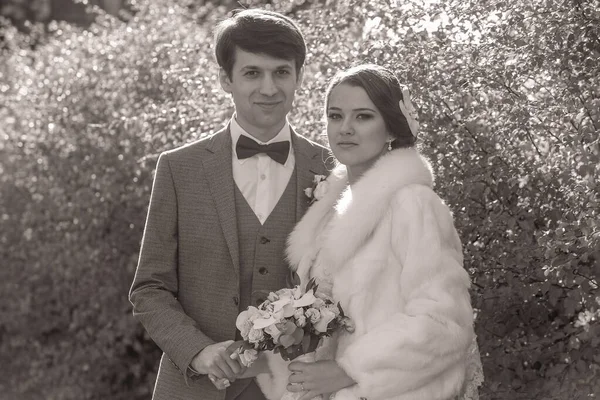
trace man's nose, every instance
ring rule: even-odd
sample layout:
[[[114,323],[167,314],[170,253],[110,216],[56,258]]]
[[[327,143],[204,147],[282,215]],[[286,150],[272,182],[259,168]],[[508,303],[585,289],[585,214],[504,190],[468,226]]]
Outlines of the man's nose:
[[[260,91],[261,94],[267,96],[272,96],[277,93],[278,90],[276,85],[273,79],[270,75],[267,74],[266,73],[261,82]]]

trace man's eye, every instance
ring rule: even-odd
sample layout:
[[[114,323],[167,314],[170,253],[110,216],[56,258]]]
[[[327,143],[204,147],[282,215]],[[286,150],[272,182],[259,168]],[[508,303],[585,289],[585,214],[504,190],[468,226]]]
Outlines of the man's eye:
[[[280,75],[288,75],[291,73],[287,70],[279,70],[276,72]]]
[[[258,76],[258,71],[248,71],[243,75],[249,77],[253,77]]]

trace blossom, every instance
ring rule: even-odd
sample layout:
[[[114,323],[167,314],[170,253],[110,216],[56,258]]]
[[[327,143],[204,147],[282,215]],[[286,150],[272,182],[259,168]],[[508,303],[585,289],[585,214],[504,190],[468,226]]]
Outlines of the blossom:
[[[348,317],[344,317],[341,321],[341,325],[344,327],[347,332],[352,333],[355,331],[355,325],[353,321],[349,318]]]
[[[252,328],[255,329],[263,329],[267,327],[276,323],[278,319],[274,316],[268,316],[270,317],[256,319],[253,323]]]
[[[253,324],[251,321],[245,321],[238,329],[240,330],[241,336],[245,339],[247,339],[250,332],[252,328]]]
[[[295,301],[301,298],[303,293],[302,292],[301,288],[298,286],[292,290],[292,295]]]
[[[318,321],[319,321],[321,315],[320,314],[319,310],[318,310],[314,308],[310,308],[306,311],[305,315],[307,319],[310,319],[310,322],[314,324]]]
[[[325,308],[320,311],[320,318],[317,322],[313,322],[315,330],[318,332],[326,332],[329,323],[336,318],[336,314],[333,312],[328,308]]]
[[[310,291],[304,294],[298,299],[293,302],[293,306],[297,308],[300,307],[304,307],[313,304],[316,299],[314,295],[313,291]]]
[[[307,321],[305,315],[304,317],[304,312],[302,308],[297,308],[294,314],[294,317],[296,326],[300,327],[304,327],[305,326]]]
[[[320,298],[316,298],[316,299],[312,304],[311,306],[314,308],[319,309],[326,305],[324,300]]]
[[[236,319],[236,326],[239,330],[240,329],[242,325],[248,321],[251,321],[251,318],[255,316],[260,316],[260,311],[255,307],[251,306],[246,310],[241,312]]]
[[[296,319],[296,325],[301,328],[302,328],[306,325],[307,321],[305,316],[303,315],[302,315],[294,319]]]
[[[236,320],[236,326],[240,332],[243,338],[246,339],[248,336],[253,326],[254,321],[261,316],[260,310],[255,307],[250,306],[247,310],[244,311],[239,314]]]
[[[270,314],[273,310],[273,306],[271,301],[267,299],[258,306],[258,309],[261,311],[266,312]],[[263,317],[265,316],[263,313]]]
[[[326,180],[326,176],[322,175],[315,175],[313,178],[313,183],[317,184],[325,180]]]
[[[327,191],[329,185],[326,181],[326,176],[322,175],[315,175],[313,178],[313,187],[304,189],[304,192],[307,197],[311,199],[311,203],[317,200],[321,200]]]
[[[278,300],[279,300],[279,296],[276,293],[270,292],[267,298],[267,300],[271,302],[272,303]]]
[[[315,200],[319,200],[323,198],[327,192],[329,188],[329,182],[325,181],[321,181],[323,182],[318,183],[313,193],[314,197]]]
[[[272,337],[274,341],[278,341],[277,340],[282,333],[279,329],[276,323],[272,325],[270,325],[264,328],[264,332],[268,334]]]
[[[326,308],[330,311],[333,312],[336,318],[340,315],[340,311],[337,305],[333,304],[328,304]]]
[[[273,307],[273,317],[278,320],[285,318],[291,317],[294,313],[295,309],[293,304],[294,300],[292,296],[286,296],[282,296],[276,301],[272,303]]]
[[[259,329],[256,329],[252,328],[249,333],[248,336],[248,341],[251,343],[258,343],[262,340],[264,339],[264,334],[263,330]]]
[[[273,317],[276,319],[288,318],[294,315],[297,308],[307,306],[313,303],[315,298],[312,291],[303,294],[299,287],[298,287],[292,291],[282,294],[278,300],[272,303],[273,309]]]
[[[275,295],[277,295],[279,300],[282,297],[292,297],[292,289],[286,288],[282,288],[284,289],[280,289],[275,292]]]
[[[239,359],[242,364],[247,367],[251,366],[254,361],[258,358],[258,354],[257,350],[253,349],[247,349],[242,352],[239,352]]]

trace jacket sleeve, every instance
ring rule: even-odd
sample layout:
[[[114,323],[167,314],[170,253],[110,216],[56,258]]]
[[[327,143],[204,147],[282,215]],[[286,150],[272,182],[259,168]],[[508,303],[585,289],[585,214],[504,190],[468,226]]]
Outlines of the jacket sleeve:
[[[178,257],[177,196],[167,154],[163,153],[158,160],[137,269],[129,297],[132,304],[134,317],[140,321],[155,342],[184,375],[187,383],[188,368],[194,356],[213,341],[199,330],[194,320],[186,314],[177,299],[178,289],[177,263]]]
[[[402,268],[399,285],[404,305],[384,323],[357,338],[342,354],[338,354],[338,363],[358,384],[339,392],[339,399],[365,397],[370,400],[387,398],[402,399],[448,399],[459,392],[464,379],[467,349],[473,337],[473,315],[468,291],[469,277],[462,265],[462,254],[461,245],[449,210],[430,188],[422,186],[410,186],[397,193],[391,204],[391,238],[392,252],[389,263]]]

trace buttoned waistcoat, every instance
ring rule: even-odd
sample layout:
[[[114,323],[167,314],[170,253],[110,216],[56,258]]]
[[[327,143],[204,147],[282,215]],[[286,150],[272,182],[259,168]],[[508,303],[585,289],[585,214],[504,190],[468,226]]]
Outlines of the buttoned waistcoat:
[[[275,288],[285,287],[289,282],[291,271],[286,263],[282,262],[288,233],[292,230],[296,222],[296,191],[297,175],[294,170],[287,185],[278,202],[264,223],[262,225],[241,192],[236,186],[234,190],[237,220],[240,266],[240,311],[245,310],[250,305],[257,306],[266,300],[267,293]]]
[[[184,375],[193,357],[207,345],[235,338],[236,330],[235,321],[239,312],[240,286],[239,242],[232,167],[232,151],[231,136],[228,127],[212,136],[162,154],[158,160],[140,254],[138,266],[130,294],[134,315],[143,325],[151,337],[163,351],[153,397],[157,400],[196,399],[223,400],[226,392],[217,390],[206,377],[191,381]],[[296,195],[295,220],[299,221],[309,205],[303,189],[312,186],[314,174],[327,175],[326,161],[329,153],[325,148],[292,132],[292,141],[296,162]],[[281,284],[278,274],[273,274],[272,290],[279,289]],[[281,253],[279,265],[287,266]],[[233,385],[245,385],[243,379]]]

